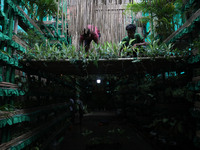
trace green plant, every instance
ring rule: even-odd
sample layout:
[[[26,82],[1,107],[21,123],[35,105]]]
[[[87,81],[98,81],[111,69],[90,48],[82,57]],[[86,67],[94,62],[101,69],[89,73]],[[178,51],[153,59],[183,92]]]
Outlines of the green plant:
[[[34,30],[30,29],[26,32],[25,32],[21,30],[18,31],[17,36],[21,39],[26,42],[31,49],[34,48],[35,44],[39,44],[39,45],[43,43],[44,42],[43,37],[42,35],[36,33]]]
[[[87,129],[85,130],[81,133],[83,136],[87,136],[93,133],[93,131]]]
[[[37,19],[39,16],[39,21],[42,22],[44,17],[48,16],[47,15],[51,16],[55,15],[57,11],[57,6],[58,8],[56,1],[54,0],[34,0],[36,1],[28,0],[23,0],[25,1],[25,5],[24,5],[27,9],[29,14],[34,17],[31,18]]]
[[[108,133],[120,135],[121,135],[126,131],[123,129],[117,128],[115,129],[109,130]]]
[[[88,65],[89,61],[93,61],[93,62],[98,68],[98,60],[101,59],[110,59],[122,57],[133,57],[127,53],[131,53],[134,51],[136,52],[138,56],[142,56],[155,58],[157,56],[163,56],[167,58],[170,56],[184,56],[188,55],[188,50],[181,51],[177,49],[173,49],[173,45],[171,44],[162,43],[158,40],[151,40],[147,46],[145,47],[137,48],[133,48],[130,46],[124,47],[122,53],[121,51],[121,56],[119,56],[119,51],[123,43],[119,43],[119,44],[104,42],[106,43],[100,44],[92,43],[92,47],[88,54],[87,54],[82,46],[78,51],[74,45],[66,45],[63,43],[60,48],[57,43],[56,43],[52,45],[47,41],[45,43],[37,44],[36,43],[34,47],[27,50],[24,57],[26,59],[34,59],[38,60],[42,59],[49,60],[59,60],[68,59],[72,63],[76,63],[76,61],[80,60],[84,63],[83,67],[85,67]],[[134,40],[134,39],[129,42],[131,44]]]
[[[11,58],[11,57],[8,52],[5,51],[0,49],[0,52],[6,55]]]
[[[175,0],[171,1],[165,0],[152,0],[148,1],[144,0],[142,2],[138,3],[132,3],[128,4],[126,9],[127,11],[130,10],[136,14],[141,11],[144,15],[145,16],[138,20],[143,23],[145,24],[148,22],[150,22],[151,26],[151,32],[154,38],[155,38],[157,34],[157,37],[162,41],[168,37],[174,30],[175,23],[174,25],[173,21],[174,23],[174,15],[175,17],[178,13],[179,15],[179,11],[182,5],[182,1],[180,0]]]
[[[0,107],[0,111],[12,111],[16,109],[14,105],[8,104],[6,104]]]

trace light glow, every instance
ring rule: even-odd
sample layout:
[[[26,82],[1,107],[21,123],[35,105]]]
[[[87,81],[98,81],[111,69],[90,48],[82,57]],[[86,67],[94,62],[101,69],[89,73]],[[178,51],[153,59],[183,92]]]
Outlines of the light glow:
[[[97,84],[100,84],[102,82],[100,81],[102,80],[98,79],[96,80]]]

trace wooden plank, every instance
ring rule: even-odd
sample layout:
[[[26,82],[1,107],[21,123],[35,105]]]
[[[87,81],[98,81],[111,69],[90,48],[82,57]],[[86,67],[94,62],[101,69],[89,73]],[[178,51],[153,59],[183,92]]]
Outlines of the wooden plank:
[[[14,89],[18,88],[17,84],[15,84],[7,82],[0,82],[0,87],[13,88]]]
[[[44,130],[50,127],[54,124],[55,124],[55,120],[59,120],[58,121],[64,117],[65,116],[67,115],[65,114],[61,115],[63,116],[59,116],[59,117],[48,122],[43,124],[36,128],[31,131],[28,132],[6,143],[4,143],[0,145],[0,149],[5,150],[11,148],[12,146],[16,146],[20,144],[26,140],[27,140],[32,137],[33,137],[38,134],[43,130]]]
[[[28,47],[27,43],[20,39],[18,36],[14,35],[12,37],[13,42],[14,41],[26,49],[28,48]]]
[[[198,17],[200,16],[200,9],[198,9],[184,24],[177,30],[171,34],[168,38],[163,41],[166,43],[170,41],[170,40],[178,34],[179,34],[179,32],[186,28],[190,26],[193,21]]]
[[[43,29],[47,31],[43,32],[47,34],[46,32],[50,33],[53,38],[54,36],[53,32],[52,34],[53,30],[52,32],[44,23],[43,26],[45,29]]]
[[[63,106],[67,106],[67,103],[60,103],[56,104],[52,104],[47,106],[42,106],[29,109],[22,109],[14,111],[2,111],[0,115],[0,119],[4,119],[6,115],[6,118],[10,118],[16,115],[26,115],[30,113],[32,113],[36,111],[43,110],[47,110],[52,109],[56,107]]]
[[[43,23],[47,25],[48,23],[48,25],[51,24],[56,23],[56,21],[43,21]]]
[[[35,28],[37,28],[38,31],[42,34],[44,33],[41,31],[39,26],[26,14],[21,7],[17,6],[17,7],[22,13],[30,22]]]
[[[46,72],[60,75],[61,74],[71,75],[75,75],[96,74],[132,74],[148,72],[154,72],[173,71],[177,71],[177,69],[181,69],[178,71],[184,71],[186,67],[185,66],[181,68],[179,67],[178,62],[183,65],[184,61],[180,58],[172,57],[168,59],[167,59],[163,57],[157,57],[153,59],[149,57],[139,57],[135,58],[127,58],[105,59],[99,59],[97,62],[98,65],[95,65],[93,60],[87,60],[87,65],[83,65],[85,64],[80,60],[76,61],[75,63],[71,63],[69,59],[53,61],[54,60],[39,60],[41,61],[33,60],[29,61],[23,60],[19,62],[23,65],[24,72],[28,71],[30,73],[34,75],[34,73],[37,74],[37,71],[41,70],[42,72]]]
[[[125,10],[126,6],[125,8],[125,5],[113,5],[109,4],[111,5],[105,5],[107,6],[107,10],[105,11],[112,11]],[[97,5],[95,8],[96,11],[103,11],[103,5]]]

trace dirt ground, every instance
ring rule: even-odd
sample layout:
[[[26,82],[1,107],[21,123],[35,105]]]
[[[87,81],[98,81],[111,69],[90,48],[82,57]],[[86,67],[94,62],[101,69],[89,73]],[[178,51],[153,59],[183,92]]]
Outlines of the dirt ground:
[[[83,117],[83,122],[81,126],[78,123],[78,119],[75,124],[68,129],[67,129],[61,144],[55,149],[60,150],[109,150],[145,150],[156,150],[132,125],[127,123],[123,121],[119,121],[119,120],[114,113],[110,112],[95,112],[87,114]]]

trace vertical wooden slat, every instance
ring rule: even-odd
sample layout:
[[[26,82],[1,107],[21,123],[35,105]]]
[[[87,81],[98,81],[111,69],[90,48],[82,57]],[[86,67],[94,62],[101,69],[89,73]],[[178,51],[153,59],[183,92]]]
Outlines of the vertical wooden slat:
[[[14,13],[13,11],[10,11],[9,16],[9,20],[8,33],[8,37],[12,38],[13,27]],[[11,68],[12,67],[8,66],[6,68],[6,82],[10,82],[11,72]],[[12,48],[9,46],[7,46],[7,50],[8,54],[12,56]]]
[[[67,15],[65,13],[65,31],[64,31],[66,34],[67,30]]]
[[[15,17],[14,28],[14,33],[17,34],[18,26],[18,16]]]
[[[58,0],[58,4],[57,17],[57,32],[58,34],[58,30],[59,18],[59,13],[60,9],[59,11],[60,6],[59,8],[60,2],[60,0]]]
[[[123,4],[121,6],[121,0],[120,2],[116,0],[106,0],[102,1],[92,0],[74,0],[70,2],[69,6],[73,7],[72,6],[72,3],[76,8],[76,12],[74,15],[70,15],[70,21],[69,30],[71,33],[73,37],[74,42],[73,43],[77,45],[78,42],[77,42],[80,35],[84,28],[86,28],[88,24],[93,24],[91,25],[97,26],[101,33],[101,40],[100,42],[102,43],[106,41],[110,42],[117,43],[125,36],[125,26],[127,23],[131,23],[129,17],[125,18],[123,12],[122,8],[126,1],[122,1]],[[114,8],[112,10],[108,11],[108,10],[112,8]]]
[[[64,24],[63,17],[63,13],[64,15],[63,8],[63,0],[61,0],[62,10],[61,8],[62,18],[62,36],[64,33],[64,25],[63,22]]]

